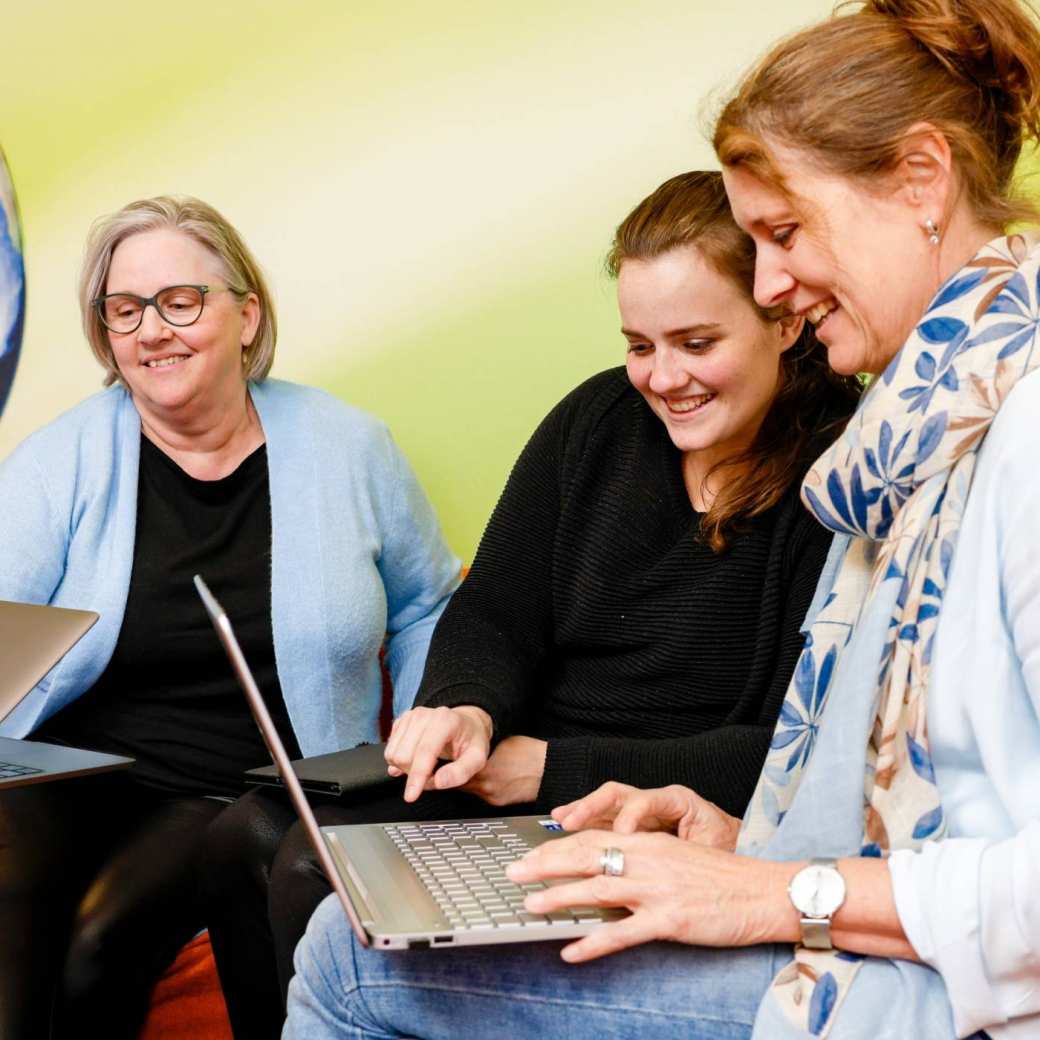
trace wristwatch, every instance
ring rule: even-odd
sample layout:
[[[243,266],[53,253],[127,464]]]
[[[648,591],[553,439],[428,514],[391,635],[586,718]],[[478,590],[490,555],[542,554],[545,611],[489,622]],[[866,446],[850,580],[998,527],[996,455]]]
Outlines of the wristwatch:
[[[795,909],[799,912],[803,946],[810,949],[833,949],[829,927],[832,917],[843,904],[846,897],[846,885],[834,859],[811,859],[809,864],[794,875],[788,887],[788,893]]]

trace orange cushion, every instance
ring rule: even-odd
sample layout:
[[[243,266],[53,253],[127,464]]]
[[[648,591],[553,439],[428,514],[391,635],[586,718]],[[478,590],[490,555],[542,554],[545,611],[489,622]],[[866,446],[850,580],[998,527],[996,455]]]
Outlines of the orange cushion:
[[[156,985],[148,1015],[138,1040],[232,1040],[232,1033],[208,935],[205,931],[184,947]]]

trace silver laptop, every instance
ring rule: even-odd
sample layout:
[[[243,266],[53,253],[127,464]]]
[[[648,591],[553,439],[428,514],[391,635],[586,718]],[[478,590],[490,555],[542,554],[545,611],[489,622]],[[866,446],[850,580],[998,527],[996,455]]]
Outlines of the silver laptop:
[[[17,705],[98,620],[98,615],[93,612],[0,600],[0,721],[7,717]],[[133,759],[31,741],[0,737],[0,789],[126,768],[133,763]]]
[[[530,848],[564,833],[553,819],[536,816],[318,827],[225,613],[199,575],[194,581],[248,700],[251,709],[321,863],[360,943],[382,949],[398,949],[570,939],[585,935],[606,922],[626,916],[626,911],[577,908],[545,915],[528,914],[522,906],[526,895],[544,884],[517,886],[506,878],[503,868]]]

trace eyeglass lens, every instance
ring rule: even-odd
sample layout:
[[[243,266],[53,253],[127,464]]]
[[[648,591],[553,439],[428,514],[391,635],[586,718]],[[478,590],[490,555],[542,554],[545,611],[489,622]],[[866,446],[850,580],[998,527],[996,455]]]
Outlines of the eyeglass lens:
[[[191,286],[173,286],[160,291],[153,300],[156,308],[163,320],[174,326],[189,326],[198,319],[203,307],[203,294],[198,288]],[[150,301],[132,294],[113,294],[105,297],[101,302],[101,316],[104,323],[110,330],[123,333],[135,331],[143,319],[143,311]]]

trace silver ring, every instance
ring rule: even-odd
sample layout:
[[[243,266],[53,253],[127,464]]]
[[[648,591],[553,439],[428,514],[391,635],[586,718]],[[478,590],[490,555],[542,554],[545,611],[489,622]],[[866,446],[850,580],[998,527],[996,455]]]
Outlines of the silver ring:
[[[604,875],[611,876],[620,876],[624,875],[625,861],[624,853],[619,848],[611,847],[603,850],[600,856],[599,862]]]

